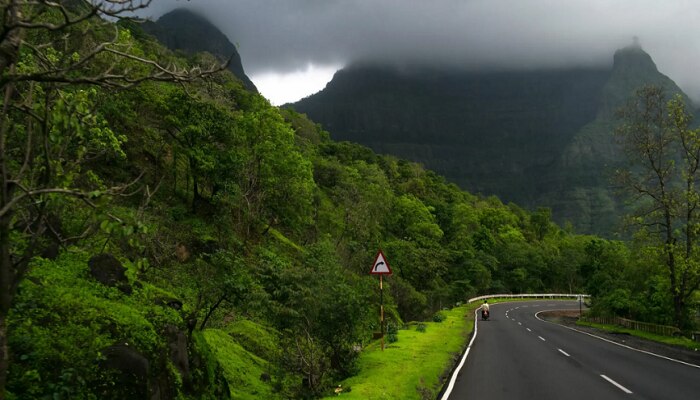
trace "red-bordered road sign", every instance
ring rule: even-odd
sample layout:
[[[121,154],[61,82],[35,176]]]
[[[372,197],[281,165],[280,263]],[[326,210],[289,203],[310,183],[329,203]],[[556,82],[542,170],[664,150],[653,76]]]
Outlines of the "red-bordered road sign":
[[[376,257],[371,270],[369,274],[382,275],[391,275],[392,273],[391,269],[384,255],[381,250],[379,250]]]

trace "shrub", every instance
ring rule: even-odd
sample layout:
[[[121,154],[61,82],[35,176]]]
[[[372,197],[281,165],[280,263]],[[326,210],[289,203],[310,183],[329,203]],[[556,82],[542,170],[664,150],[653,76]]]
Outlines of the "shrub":
[[[445,314],[441,312],[438,312],[433,315],[433,322],[439,323],[445,320],[446,319]]]
[[[397,334],[398,332],[398,326],[395,322],[391,321],[390,320],[387,324],[387,334]]]

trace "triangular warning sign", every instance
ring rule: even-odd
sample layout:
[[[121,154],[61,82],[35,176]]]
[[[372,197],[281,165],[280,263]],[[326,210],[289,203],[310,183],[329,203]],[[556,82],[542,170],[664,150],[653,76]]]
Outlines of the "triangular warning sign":
[[[373,264],[370,274],[385,275],[391,275],[392,273],[391,269],[386,259],[381,250],[380,249]]]

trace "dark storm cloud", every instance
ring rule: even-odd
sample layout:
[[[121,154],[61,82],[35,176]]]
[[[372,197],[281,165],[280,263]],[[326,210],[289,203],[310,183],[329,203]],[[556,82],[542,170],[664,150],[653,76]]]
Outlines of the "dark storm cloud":
[[[506,67],[525,68],[576,65],[610,65],[615,50],[632,42],[632,36],[639,36],[642,45],[652,56],[661,70],[682,85],[691,95],[700,94],[700,80],[694,77],[700,57],[700,4],[693,0],[348,0],[154,0],[149,13],[155,17],[175,7],[192,8],[211,20],[238,46],[247,72],[253,74],[268,71],[286,72],[302,68],[308,64],[340,64],[361,60],[373,60],[397,63],[446,64],[470,68],[481,67]]]

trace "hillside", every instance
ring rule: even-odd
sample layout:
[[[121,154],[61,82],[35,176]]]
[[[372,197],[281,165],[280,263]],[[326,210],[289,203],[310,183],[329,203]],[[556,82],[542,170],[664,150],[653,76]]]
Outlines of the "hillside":
[[[427,70],[396,70],[386,67],[367,65],[355,65],[338,72],[323,91],[290,106],[323,125],[336,140],[348,140],[364,144],[381,153],[392,154],[422,163],[467,190],[488,195],[494,194],[506,202],[511,201],[531,209],[541,206],[551,207],[555,221],[570,221],[581,231],[608,235],[612,234],[619,213],[618,204],[609,188],[608,169],[616,157],[611,145],[613,128],[616,123],[614,113],[642,84],[661,84],[671,93],[681,91],[670,79],[659,73],[649,55],[635,45],[616,52],[612,68],[577,68],[549,70],[470,72]]]

